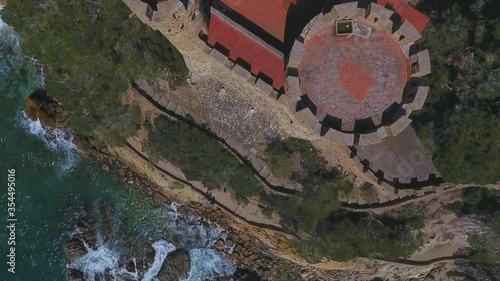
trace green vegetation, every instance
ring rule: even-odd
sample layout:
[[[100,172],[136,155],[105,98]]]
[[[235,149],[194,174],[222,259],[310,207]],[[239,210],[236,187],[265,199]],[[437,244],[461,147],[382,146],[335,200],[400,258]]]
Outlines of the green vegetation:
[[[189,180],[202,181],[207,188],[212,189],[226,187],[233,191],[236,197],[240,200],[246,202],[249,197],[258,196],[263,190],[263,186],[254,175],[253,171],[247,165],[240,163],[236,157],[218,143],[219,142],[198,128],[184,122],[174,121],[162,115],[157,118],[154,125],[147,124],[148,132],[148,137],[145,147],[147,153],[156,159],[163,158],[167,160],[177,167],[181,169]]]
[[[335,179],[331,178],[314,187],[310,186],[306,187],[303,192],[289,197],[274,195],[262,195],[263,204],[270,210],[278,212],[282,218],[282,222],[285,227],[295,231],[302,231],[310,234],[314,234],[320,222],[327,219],[334,212],[340,210],[341,206],[339,199],[341,194],[350,193],[351,185],[343,179]]]
[[[321,158],[311,144],[307,141],[296,139],[292,139],[285,141],[275,140],[269,144],[266,150],[266,163],[270,168],[274,175],[288,179],[297,179],[300,175],[301,172],[311,173],[316,170],[321,166],[324,165],[324,159]],[[294,161],[300,163],[301,168],[294,170]]]
[[[328,218],[332,212],[339,210],[341,206],[339,199],[342,196],[347,196],[351,189],[351,185],[340,177],[339,173],[335,170],[327,168],[325,160],[321,157],[316,149],[308,141],[297,139],[289,139],[285,141],[279,140],[272,141],[266,151],[266,162],[273,172],[286,170],[290,171],[287,178],[294,180],[302,184],[305,187],[303,192],[290,197],[286,197],[271,195],[264,196],[263,200],[266,206],[279,212],[282,217],[283,223],[292,229],[312,233],[316,228],[318,221]],[[299,163],[293,172],[290,168],[293,160]],[[280,159],[284,159],[284,162],[276,162]]]
[[[476,233],[469,236],[468,241],[471,246],[475,252],[473,253],[472,260],[477,263],[482,263],[486,264],[493,263],[500,263],[500,239],[499,234],[482,234]]]
[[[73,113],[70,125],[75,132],[82,135],[91,135],[101,140],[121,142],[127,137],[135,133],[140,124],[139,108],[121,105],[121,96],[129,86],[129,81],[138,78],[146,78],[161,77],[169,80],[173,86],[180,85],[187,73],[182,56],[159,31],[154,31],[132,16],[130,11],[121,0],[97,0],[93,1],[77,0],[46,0],[34,1],[20,0],[9,2],[2,15],[3,19],[21,35],[23,51],[29,56],[39,59],[44,67],[46,92],[63,103],[64,108]]]
[[[337,170],[327,167],[326,162],[310,142],[296,139],[290,139],[285,141],[277,140],[270,144],[266,152],[267,164],[274,170],[285,170],[293,161],[300,162],[300,167],[295,167],[292,172],[290,178],[299,182],[304,186],[304,191],[289,197],[270,195],[263,195],[261,199],[269,211],[275,210],[280,214],[284,227],[302,234],[304,238],[294,244],[309,260],[317,262],[326,256],[336,260],[347,260],[360,256],[392,259],[409,255],[416,250],[422,242],[410,230],[420,228],[422,224],[414,223],[417,215],[409,215],[397,217],[378,217],[362,213],[357,214],[347,213],[341,210],[342,205],[339,199],[348,196],[352,188],[351,184],[341,177]],[[375,195],[373,189],[367,187],[372,190],[365,191],[371,201]],[[285,159],[283,163],[276,162],[276,159]]]
[[[499,200],[496,195],[492,193],[489,189],[482,187],[470,187],[462,190],[461,200],[450,205],[449,208],[456,213],[460,215],[469,215],[492,216],[496,211],[500,210],[500,204]]]
[[[390,217],[376,217],[365,214],[357,214],[341,212],[333,213],[327,220],[322,221],[317,230],[317,234],[311,238],[299,242],[297,245],[308,258],[313,261],[318,261],[323,257],[329,257],[335,260],[344,261],[357,257],[362,257],[392,259],[410,256],[422,243],[420,237],[413,234],[410,227],[406,227],[405,223],[394,219]]]
[[[284,154],[276,154],[272,153],[268,155],[267,159],[267,163],[270,168],[272,173],[276,176],[287,179],[292,177],[293,170],[292,163],[292,157]]]
[[[425,84],[432,86],[425,108],[416,116],[414,125],[420,138],[433,155],[435,163],[447,182],[492,183],[500,180],[500,121],[499,117],[500,103],[500,48],[500,19],[497,12],[500,8],[500,3],[495,0],[444,1],[424,0],[419,3],[419,9],[429,15],[431,21],[419,42],[420,48],[430,50],[433,69],[433,73],[426,78]]]
[[[414,229],[420,229],[424,227],[426,216],[427,218],[427,210],[424,206],[418,205],[409,206],[411,205],[406,205],[397,211],[393,216],[397,221],[405,222],[405,224]]]
[[[368,203],[371,204],[377,202],[378,202],[378,196],[372,185],[366,184],[362,186],[360,190],[361,194],[360,194],[362,199]]]
[[[463,189],[461,201],[452,204],[448,207],[459,215],[473,215],[475,219],[479,219],[484,223],[491,228],[491,231],[486,231],[479,233],[474,233],[470,235],[468,241],[474,250],[472,260],[478,263],[500,263],[500,200],[498,194],[492,193],[489,189],[480,187],[472,187],[464,190]]]
[[[147,123],[148,137],[145,147],[147,153],[155,159],[164,158],[182,170],[188,179],[201,181],[209,188],[228,187],[240,201],[246,202],[249,197],[258,196],[267,213],[276,212],[280,214],[284,228],[300,233],[303,238],[294,245],[310,260],[317,261],[324,257],[328,257],[338,260],[347,260],[360,256],[393,259],[411,254],[421,243],[419,237],[413,234],[411,230],[421,228],[424,216],[414,215],[414,211],[394,217],[380,217],[367,214],[351,214],[341,210],[342,205],[339,199],[348,196],[352,187],[339,173],[336,169],[328,168],[325,161],[310,142],[296,139],[291,139],[284,141],[274,141],[265,153],[269,164],[275,167],[285,167],[275,159],[297,162],[289,178],[297,181],[303,185],[304,191],[289,196],[266,194],[261,183],[255,178],[252,170],[246,165],[241,163],[215,139],[200,128],[184,122],[174,121],[164,116],[159,116],[153,125]]]
[[[184,184],[183,184],[179,182],[174,182],[173,185],[174,188],[178,189],[182,189],[184,188]]]

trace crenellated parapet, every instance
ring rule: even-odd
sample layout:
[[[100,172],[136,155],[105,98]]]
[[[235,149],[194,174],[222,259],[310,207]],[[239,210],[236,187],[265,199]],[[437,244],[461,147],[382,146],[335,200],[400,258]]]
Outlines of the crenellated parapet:
[[[428,94],[429,88],[421,85],[419,79],[431,72],[429,50],[414,52],[415,41],[421,38],[419,30],[408,20],[394,21],[397,10],[374,3],[362,8],[358,2],[350,2],[334,6],[330,11],[318,15],[306,25],[292,47],[287,64],[287,93],[291,98],[293,107],[306,126],[323,136],[342,144],[363,146],[379,143],[384,138],[397,136],[411,124],[410,112],[422,109]]]

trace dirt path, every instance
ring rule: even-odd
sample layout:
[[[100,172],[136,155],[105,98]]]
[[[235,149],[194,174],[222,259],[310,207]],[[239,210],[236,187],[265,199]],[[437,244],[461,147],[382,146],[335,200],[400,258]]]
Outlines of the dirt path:
[[[326,260],[320,263],[315,264],[311,264],[301,258],[299,253],[293,251],[289,245],[290,239],[294,239],[294,236],[281,231],[272,225],[261,224],[252,222],[247,220],[243,217],[236,214],[219,202],[218,206],[233,218],[233,222],[232,227],[240,231],[251,234],[263,242],[270,247],[275,255],[282,258],[303,266],[312,266],[319,269],[326,270],[354,270],[360,272],[364,272],[368,274],[370,270],[366,268],[364,264],[356,260],[346,263]],[[203,202],[205,199],[202,192],[191,185],[185,179],[177,177],[164,171],[156,165],[150,162],[131,147],[111,149],[121,160],[140,174],[149,179],[159,186],[160,192],[169,197],[174,198],[180,202],[186,203],[192,201]],[[402,259],[394,262],[384,261],[379,261],[393,264],[426,266],[446,260],[453,260],[451,256],[444,257],[440,254],[438,259],[434,255],[430,255],[428,260],[420,259],[421,260]],[[183,182],[186,186],[181,190],[172,188],[173,182]],[[152,111],[150,103],[144,103],[141,108],[147,111]],[[404,204],[408,204],[415,200],[409,200]],[[399,203],[395,208],[401,207]]]
[[[469,187],[476,187],[483,186],[493,190],[500,190],[500,186],[497,184],[486,185],[468,184],[450,185],[452,184],[444,184],[437,188],[437,191],[426,194],[422,196],[414,197],[409,197],[380,204],[375,204],[364,206],[353,206],[345,205],[344,209],[354,212],[371,212],[379,214],[386,213],[413,203],[418,203],[421,205],[427,205],[429,201],[437,199],[442,206],[453,202],[460,198],[460,192],[456,192]]]
[[[177,202],[186,204],[190,202],[205,202],[205,197],[188,183],[167,173],[145,159],[130,147],[111,147],[107,149],[122,162],[142,176],[146,178],[158,186],[158,192],[170,198],[174,198]],[[273,226],[253,223],[235,214],[223,206],[218,205],[226,214],[232,218],[231,227],[251,235],[263,242],[278,256],[303,266],[311,266],[325,270],[344,270],[352,267],[348,264],[340,262],[329,261],[316,264],[310,264],[301,258],[299,254],[293,251],[289,244],[290,240],[296,237],[280,230]],[[185,185],[183,189],[178,189],[172,188],[173,183],[182,181]]]
[[[285,239],[278,238],[274,235],[282,234],[286,237],[289,235],[281,232],[276,226],[247,220],[244,215],[239,215],[232,211],[223,200],[216,203],[229,214],[245,222],[243,223],[234,224],[236,228],[242,231],[255,233],[261,239],[266,240],[266,244],[275,248],[274,253],[279,256],[287,259],[301,265],[308,264],[305,260],[299,258],[299,254],[292,252],[287,241],[291,236]],[[382,213],[391,211],[402,207],[406,205],[419,202],[426,205],[433,200],[440,199],[440,202],[434,202],[432,204],[441,206],[459,198],[461,189],[476,185],[460,185],[444,187],[439,191],[416,198],[406,198],[397,202],[392,202],[388,205],[387,203],[382,206],[371,206],[367,208],[346,207],[351,211],[368,211],[376,213]],[[425,252],[413,256],[409,259],[400,259],[395,263],[411,265],[416,264],[428,265],[446,260],[454,260],[453,253],[460,247],[455,244],[453,245],[439,245]],[[151,175],[156,175],[163,172],[163,176],[160,182],[165,180],[165,175],[172,180],[166,182],[171,186],[172,181],[178,181],[183,182],[188,189],[186,194],[177,190],[173,194],[171,188],[164,190],[173,196],[188,195],[183,199],[189,201],[192,195],[195,194],[194,200],[203,200],[203,196],[204,192],[194,187],[182,176],[180,178],[162,169],[155,164],[149,162],[148,165],[153,167]],[[332,261],[326,261],[315,266],[322,269],[334,269],[338,270],[346,268],[346,264]],[[155,116],[162,113],[159,109],[155,108],[149,101],[143,100],[143,102],[137,101],[143,111],[154,113]],[[121,150],[120,155],[129,155],[127,158],[129,162],[134,161],[130,151],[125,151]],[[137,151],[133,147],[129,147],[132,153],[146,161],[150,160],[145,158]],[[251,230],[247,229],[251,226]]]

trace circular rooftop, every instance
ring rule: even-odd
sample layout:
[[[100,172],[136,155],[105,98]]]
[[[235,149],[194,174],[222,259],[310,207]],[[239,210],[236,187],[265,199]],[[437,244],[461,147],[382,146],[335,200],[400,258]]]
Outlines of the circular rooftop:
[[[421,78],[431,72],[429,50],[418,51],[414,43],[421,37],[420,31],[408,20],[399,21],[394,15],[397,11],[374,3],[364,6],[356,1],[334,5],[331,11],[319,14],[306,25],[294,44],[288,58],[286,92],[290,93],[294,107],[301,120],[317,133],[340,143],[348,145],[368,145],[377,143],[387,136],[396,136],[412,123],[409,116],[413,110],[421,109],[426,100],[429,88],[421,85]]]
[[[367,122],[375,126],[381,125],[383,113],[395,103],[401,103],[405,86],[409,79],[407,60],[398,43],[383,31],[364,25],[363,27],[371,30],[370,34],[362,37],[355,34],[347,36],[333,36],[334,31],[332,27],[323,29],[312,36],[304,43],[304,49],[302,59],[298,69],[301,92],[307,95],[316,108],[316,117],[320,120],[324,120],[328,115],[341,122],[341,131],[354,131],[356,121]],[[359,29],[360,24],[355,23]]]

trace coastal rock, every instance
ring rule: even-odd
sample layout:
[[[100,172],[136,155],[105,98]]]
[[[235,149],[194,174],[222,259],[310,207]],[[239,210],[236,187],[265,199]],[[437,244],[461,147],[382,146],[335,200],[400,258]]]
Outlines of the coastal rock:
[[[136,269],[136,265],[134,260],[129,260],[125,265],[126,270],[129,272],[134,272]]]
[[[38,114],[39,116],[40,103],[39,101],[35,99],[30,96],[30,97],[27,98],[25,102],[25,112],[28,117],[32,120],[37,120],[39,119]]]
[[[73,238],[73,239],[66,241],[64,245],[64,250],[68,258],[68,263],[72,263],[87,254],[87,251],[82,241],[76,238]]]
[[[83,277],[83,273],[77,270],[69,269],[68,272],[68,281],[84,281]]]
[[[64,128],[67,116],[60,104],[55,98],[48,96],[46,92],[41,89],[36,89],[33,93],[29,95],[25,102],[25,112],[28,117],[33,120],[40,120],[40,121],[44,127],[55,128],[57,127]]]
[[[102,167],[103,170],[105,171],[109,171],[110,169],[110,168],[107,164],[103,164]]]
[[[234,279],[240,281],[248,281],[252,280],[256,281],[265,280],[260,277],[259,274],[253,271],[245,269],[237,269],[234,276]]]
[[[159,281],[173,281],[182,280],[186,279],[190,270],[190,259],[189,252],[184,249],[177,249],[168,256],[165,261],[161,268],[160,272],[158,273],[157,277]]]
[[[143,271],[147,271],[153,263],[154,261],[155,254],[155,250],[152,246],[148,245],[147,245],[144,250],[144,254],[142,260],[142,269]]]
[[[111,204],[109,204],[103,203],[105,204],[101,204],[99,208],[101,224],[101,233],[102,237],[106,243],[110,239],[110,235],[111,235],[113,231],[113,227],[115,222],[113,221],[114,215],[113,213],[114,211]]]

